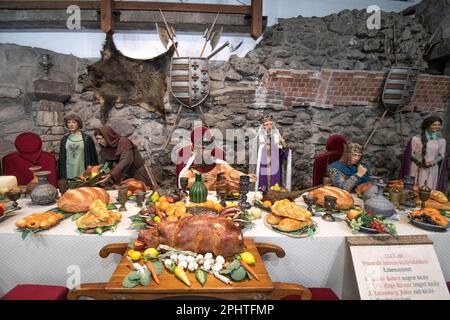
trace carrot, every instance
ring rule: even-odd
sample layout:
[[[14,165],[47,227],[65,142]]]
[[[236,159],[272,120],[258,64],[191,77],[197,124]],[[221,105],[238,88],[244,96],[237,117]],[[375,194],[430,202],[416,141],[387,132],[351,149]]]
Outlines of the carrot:
[[[149,269],[151,273],[153,278],[158,285],[160,284],[160,282],[157,274],[153,264],[152,262],[147,262],[147,266]]]
[[[159,208],[155,207],[155,212],[156,214],[160,219],[162,222],[163,218],[162,212]]]
[[[254,271],[245,261],[241,259],[240,262],[243,267],[257,280],[259,281],[260,280],[259,277]]]

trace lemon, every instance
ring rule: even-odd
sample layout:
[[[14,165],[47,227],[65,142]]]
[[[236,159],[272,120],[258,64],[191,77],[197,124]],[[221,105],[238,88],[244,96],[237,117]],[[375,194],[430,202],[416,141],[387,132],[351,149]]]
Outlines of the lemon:
[[[149,248],[145,250],[143,254],[145,255],[143,256],[157,257],[159,253],[155,248]]]
[[[160,223],[161,221],[161,219],[157,216],[156,215],[153,219],[153,221],[157,222],[155,223]]]
[[[128,251],[128,255],[133,261],[137,261],[140,260],[141,256],[142,256],[141,252],[137,251],[136,251],[132,249]]]
[[[229,202],[231,203],[227,203],[226,205],[227,209],[229,207],[234,207],[239,205],[235,202]]]
[[[249,252],[242,252],[240,255],[241,259],[245,262],[250,265],[255,263],[255,259],[253,255]]]

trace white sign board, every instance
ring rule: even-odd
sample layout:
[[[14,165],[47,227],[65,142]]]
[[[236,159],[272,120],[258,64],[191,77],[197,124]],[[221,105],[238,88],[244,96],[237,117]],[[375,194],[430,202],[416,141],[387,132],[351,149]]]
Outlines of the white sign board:
[[[350,246],[351,253],[361,300],[450,300],[449,292],[436,254],[433,245],[429,244],[415,244],[413,245],[372,245]]]

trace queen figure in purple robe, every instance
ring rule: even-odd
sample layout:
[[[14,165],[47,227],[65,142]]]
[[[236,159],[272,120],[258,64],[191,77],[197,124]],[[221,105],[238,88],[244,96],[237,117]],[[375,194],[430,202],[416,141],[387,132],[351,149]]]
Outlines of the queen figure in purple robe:
[[[281,135],[274,122],[272,114],[265,114],[256,136],[253,141],[250,158],[251,172],[256,174],[258,178],[255,185],[255,191],[262,190],[267,190],[276,184],[291,191],[291,174],[292,152],[287,146],[285,140]]]

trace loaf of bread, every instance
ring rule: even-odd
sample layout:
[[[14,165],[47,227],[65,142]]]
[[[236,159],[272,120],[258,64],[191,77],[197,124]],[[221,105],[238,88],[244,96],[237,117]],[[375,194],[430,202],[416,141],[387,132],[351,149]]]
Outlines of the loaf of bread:
[[[95,187],[83,187],[79,188],[73,189],[67,191],[59,198],[58,203],[58,208],[63,211],[70,213],[74,213],[85,212],[89,210],[90,204],[96,200],[100,200],[104,203],[109,204],[110,198],[108,192],[101,188]]]
[[[98,227],[111,226],[119,222],[122,217],[120,213],[115,211],[109,210],[107,209],[107,205],[100,200],[96,200],[92,202],[87,213],[77,219],[76,224],[78,228],[86,229],[90,229]]]
[[[434,208],[440,210],[446,211],[450,211],[450,202],[444,203],[442,203],[433,199],[430,199],[425,202],[425,206],[428,208]],[[415,197],[416,203],[419,207],[421,204],[421,200],[417,197],[416,199]]]
[[[310,218],[305,221],[300,221],[295,219],[289,218],[285,218],[278,223],[277,228],[282,231],[289,232],[296,231],[301,229],[312,224],[312,219],[310,219]]]
[[[440,191],[436,190],[432,190],[430,195],[430,199],[434,200],[441,203],[446,204],[448,201],[449,203],[447,196],[446,198],[445,194]]]
[[[15,224],[18,228],[23,229],[21,228],[37,229],[41,228],[42,229],[49,229],[51,228],[60,222],[60,220],[64,218],[64,215],[54,212],[46,212],[42,213],[34,213],[22,219],[17,221]]]
[[[349,209],[353,207],[354,201],[351,195],[348,191],[332,186],[326,186],[310,191],[309,195],[317,197],[317,204],[324,207],[324,197],[327,195],[333,196],[337,198],[336,205],[336,209],[342,210],[343,209]]]
[[[282,218],[278,216],[273,214],[269,214],[267,217],[267,223],[271,224],[272,225],[277,225],[282,219]]]

